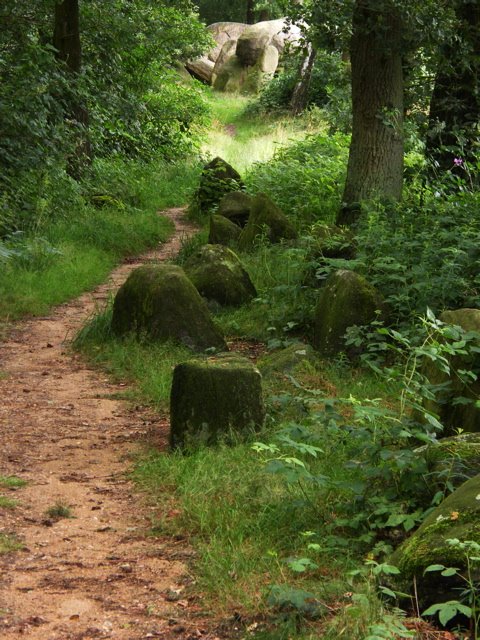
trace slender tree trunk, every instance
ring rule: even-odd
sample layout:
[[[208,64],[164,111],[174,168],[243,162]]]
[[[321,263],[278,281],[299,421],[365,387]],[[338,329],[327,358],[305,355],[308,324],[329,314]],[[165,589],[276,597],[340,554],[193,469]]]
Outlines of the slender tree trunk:
[[[402,25],[399,12],[390,0],[356,0],[353,18],[353,33],[351,43],[353,125],[346,181],[342,205],[337,220],[338,224],[353,224],[358,217],[362,200],[377,196],[387,200],[399,200],[402,194],[403,178],[403,78],[401,45]]]
[[[306,53],[299,70],[297,82],[294,89],[291,101],[291,113],[294,115],[298,115],[305,110],[308,102],[308,93],[311,81],[314,64],[316,56],[316,50],[310,42],[309,42]]]
[[[79,0],[65,0],[55,5],[55,14],[53,43],[56,50],[56,56],[58,60],[64,63],[68,71],[74,75],[78,75],[81,70],[82,51],[81,47],[80,30]],[[76,141],[74,157],[70,159],[68,166],[69,172],[74,178],[79,178],[83,166],[91,161],[91,145],[88,138],[88,111],[82,103],[68,104],[67,118],[72,121],[76,131]]]
[[[249,24],[254,24],[255,20],[255,0],[247,0],[246,17],[246,23]]]
[[[258,16],[258,22],[267,21],[270,19],[270,10],[268,9],[261,9]]]
[[[462,156],[463,160],[475,160],[474,142],[477,136],[480,115],[480,0],[461,2],[456,1],[455,10],[458,21],[458,40],[453,44],[446,45],[441,52],[440,61],[430,105],[429,128],[426,144],[427,155],[433,161],[432,174],[450,169],[459,175],[465,174],[465,166],[461,164],[454,165],[454,156]],[[464,141],[463,148],[457,152],[453,150],[460,147],[459,133]]]

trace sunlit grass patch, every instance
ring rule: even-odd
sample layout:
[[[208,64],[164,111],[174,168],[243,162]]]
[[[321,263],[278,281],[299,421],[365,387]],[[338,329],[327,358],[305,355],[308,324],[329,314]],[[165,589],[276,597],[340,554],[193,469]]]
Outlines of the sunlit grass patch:
[[[0,533],[0,555],[6,554],[17,551],[21,550],[24,546],[18,539],[14,534],[8,534]]]
[[[0,475],[0,487],[5,488],[17,488],[24,487],[28,482],[16,476],[6,476]]]
[[[18,505],[18,501],[12,499],[2,495],[0,495],[0,509],[13,509]]]

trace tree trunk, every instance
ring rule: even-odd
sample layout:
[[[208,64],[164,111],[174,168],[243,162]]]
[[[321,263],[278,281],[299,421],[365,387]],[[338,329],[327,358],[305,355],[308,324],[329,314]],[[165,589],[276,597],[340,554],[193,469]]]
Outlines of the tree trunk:
[[[402,56],[401,44],[402,26],[400,14],[391,0],[356,0],[353,18],[353,33],[351,43],[352,90],[353,125],[346,181],[341,210],[337,219],[338,224],[353,224],[360,213],[360,201],[377,196],[386,200],[400,200],[403,186],[403,120],[404,114]]]
[[[265,9],[260,10],[258,17],[258,22],[267,21],[270,19],[270,10],[265,8]]]
[[[254,24],[255,20],[255,0],[247,0],[246,17],[246,23],[249,24]]]
[[[475,162],[474,143],[478,133],[478,125],[480,118],[480,0],[472,0],[468,2],[457,2],[455,10],[459,25],[458,38],[454,44],[447,45],[442,49],[430,106],[429,127],[426,144],[427,155],[433,161],[432,174],[452,170],[459,175],[465,175],[465,164],[454,164],[455,156]],[[460,145],[459,134],[465,142]]]
[[[304,111],[308,102],[308,93],[311,81],[316,54],[316,50],[310,42],[308,45],[306,54],[300,67],[297,81],[292,96],[290,108],[292,115],[298,115]]]
[[[79,0],[65,0],[55,5],[55,14],[53,41],[57,59],[64,63],[69,72],[75,75],[80,74],[82,54],[81,48],[80,29]],[[88,112],[85,106],[77,103],[67,105],[67,118],[72,121],[76,131],[76,137],[74,157],[70,158],[68,164],[68,170],[71,176],[79,179],[83,165],[91,163],[91,145],[87,135],[88,123]]]

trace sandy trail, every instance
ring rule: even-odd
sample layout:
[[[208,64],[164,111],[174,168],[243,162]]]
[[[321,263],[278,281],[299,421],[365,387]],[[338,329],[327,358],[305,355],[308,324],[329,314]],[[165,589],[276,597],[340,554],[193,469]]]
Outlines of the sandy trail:
[[[183,209],[174,209],[165,213],[175,222],[176,232],[170,241],[142,257],[115,270],[107,283],[71,302],[58,307],[47,317],[30,320],[19,324],[7,342],[0,344],[0,370],[7,375],[0,380],[0,475],[16,475],[28,481],[28,485],[14,493],[2,491],[21,502],[15,510],[0,509],[0,534],[16,533],[25,546],[22,552],[0,556],[0,637],[5,640],[22,637],[34,640],[76,640],[94,638],[140,640],[144,638],[213,638],[195,620],[195,604],[182,597],[182,591],[191,579],[184,563],[190,552],[183,542],[173,540],[160,542],[146,536],[150,514],[124,474],[131,466],[130,456],[152,428],[167,437],[165,421],[142,407],[133,407],[111,395],[125,389],[111,382],[100,372],[89,369],[83,360],[65,350],[69,340],[85,321],[126,278],[132,269],[145,262],[164,260],[175,256],[183,238],[194,230],[183,218]],[[58,502],[71,506],[73,517],[56,521],[45,515],[47,509]]]

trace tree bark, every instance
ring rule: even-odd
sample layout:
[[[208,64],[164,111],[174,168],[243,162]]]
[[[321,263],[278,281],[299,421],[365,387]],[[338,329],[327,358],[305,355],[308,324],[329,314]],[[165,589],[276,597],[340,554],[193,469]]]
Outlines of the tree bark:
[[[454,156],[460,156],[466,161],[475,159],[474,143],[478,133],[478,124],[480,120],[480,0],[472,0],[468,2],[460,2],[456,1],[455,10],[459,25],[457,42],[443,46],[430,105],[429,126],[426,143],[427,156],[432,160],[432,171],[433,177],[439,171],[451,170],[460,175],[466,173],[464,164],[454,165]],[[463,148],[456,153],[454,148],[459,148],[459,133],[464,140]]]
[[[310,42],[308,45],[306,54],[300,67],[297,81],[292,96],[290,108],[292,115],[298,115],[305,110],[308,102],[308,93],[311,82],[312,75],[316,54],[316,50]]]
[[[353,18],[353,28],[350,51],[351,56],[353,125],[346,181],[342,204],[337,220],[338,224],[353,224],[359,216],[361,200],[378,196],[384,200],[401,200],[403,181],[403,122],[404,112],[402,56],[402,27],[401,16],[391,0],[356,0]]]
[[[255,0],[247,0],[246,17],[246,23],[249,24],[254,24],[255,20]]]
[[[81,46],[79,0],[65,0],[55,5],[53,44],[56,50],[57,59],[65,64],[66,69],[72,74],[77,75],[81,72],[82,51]],[[92,152],[87,130],[89,121],[88,112],[84,105],[76,103],[67,105],[67,118],[72,121],[76,129],[76,138],[74,157],[69,159],[68,170],[71,176],[79,179],[83,165],[91,163]]]

